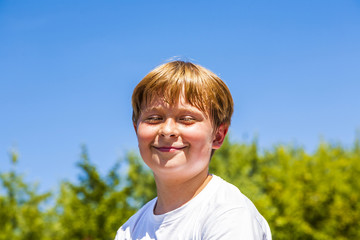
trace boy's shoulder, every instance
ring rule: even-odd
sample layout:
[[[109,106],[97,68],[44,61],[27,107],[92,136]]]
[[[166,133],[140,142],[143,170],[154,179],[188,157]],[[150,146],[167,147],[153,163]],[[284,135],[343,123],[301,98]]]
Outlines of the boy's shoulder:
[[[228,233],[228,235],[242,237],[241,239],[271,239],[271,235],[269,226],[264,217],[259,212],[251,200],[247,197],[234,185],[214,175],[214,179],[217,183],[217,188],[209,203],[209,214],[204,223],[204,227],[203,231],[206,239],[218,236],[222,239],[229,239],[220,234]],[[219,229],[218,231],[214,231],[214,229]]]
[[[220,177],[213,175],[213,181],[215,186],[216,184],[216,191],[214,191],[214,194],[216,199],[215,203],[219,204],[223,204],[226,203],[227,205],[232,204],[233,204],[239,207],[245,207],[246,205],[245,198],[246,198],[236,186],[224,180]]]
[[[239,188],[234,185],[233,184],[226,181],[219,177],[214,175],[213,178],[214,178],[214,182],[216,182],[216,188],[217,188],[214,192],[214,199],[211,201],[218,206],[216,207],[225,207],[229,208],[233,207],[238,208],[243,208],[256,209],[255,205],[253,204],[251,200],[240,191]]]
[[[212,192],[212,195],[208,196],[209,198],[206,209],[210,210],[208,218],[211,219],[217,218],[228,214],[231,212],[238,212],[239,214],[238,218],[246,216],[257,219],[261,222],[263,218],[251,200],[240,191],[239,188],[217,176],[213,176],[213,182],[215,186]]]

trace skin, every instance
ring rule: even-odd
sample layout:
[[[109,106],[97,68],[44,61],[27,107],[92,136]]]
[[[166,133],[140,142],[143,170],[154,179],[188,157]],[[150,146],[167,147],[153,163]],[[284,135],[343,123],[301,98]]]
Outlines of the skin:
[[[208,170],[212,149],[218,149],[222,144],[228,129],[227,125],[222,125],[215,129],[207,113],[202,112],[202,111],[186,102],[184,98],[180,97],[178,103],[172,106],[161,100],[153,101],[142,109],[138,122],[133,124],[137,135],[140,153],[145,163],[152,169],[157,187],[158,200],[154,212],[156,214],[162,214],[173,210],[183,205],[197,195],[206,185],[211,179]]]

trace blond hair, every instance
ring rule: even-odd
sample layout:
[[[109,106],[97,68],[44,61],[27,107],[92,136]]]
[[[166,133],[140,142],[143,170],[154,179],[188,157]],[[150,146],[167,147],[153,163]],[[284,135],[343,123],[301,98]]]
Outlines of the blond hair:
[[[222,124],[230,125],[233,108],[233,100],[229,90],[225,83],[215,74],[209,70],[199,65],[190,62],[178,61],[172,61],[159,66],[146,75],[138,84],[135,88],[132,97],[132,104],[133,110],[132,121],[136,124],[140,115],[143,104],[147,104],[156,98],[161,98],[166,102],[172,105],[176,104],[182,94],[189,104],[196,107],[209,116],[215,128],[219,127]]]

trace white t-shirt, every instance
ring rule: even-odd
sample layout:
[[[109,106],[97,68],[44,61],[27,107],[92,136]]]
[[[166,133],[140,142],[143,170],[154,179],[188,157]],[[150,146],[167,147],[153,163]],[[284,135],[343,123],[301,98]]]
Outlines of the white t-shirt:
[[[157,197],[150,201],[145,205],[124,224],[118,231],[115,240],[133,240],[137,239],[146,240],[154,239],[165,240],[181,239],[184,240],[195,240],[199,239],[208,240],[212,239],[231,240],[237,239],[252,240],[271,240],[271,234],[269,226],[266,221],[257,210],[253,203],[233,185],[214,175],[212,179],[200,193],[184,205],[170,212],[160,215],[154,215],[153,211],[157,200]]]

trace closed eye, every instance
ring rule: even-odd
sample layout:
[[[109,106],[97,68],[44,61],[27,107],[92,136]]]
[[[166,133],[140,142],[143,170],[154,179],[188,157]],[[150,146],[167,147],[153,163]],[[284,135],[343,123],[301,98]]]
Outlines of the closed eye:
[[[192,124],[196,122],[196,119],[192,117],[188,116],[180,118],[180,121],[184,123],[185,124]]]
[[[160,122],[164,119],[160,116],[151,116],[147,118],[146,117],[145,122],[152,124],[155,124]]]

